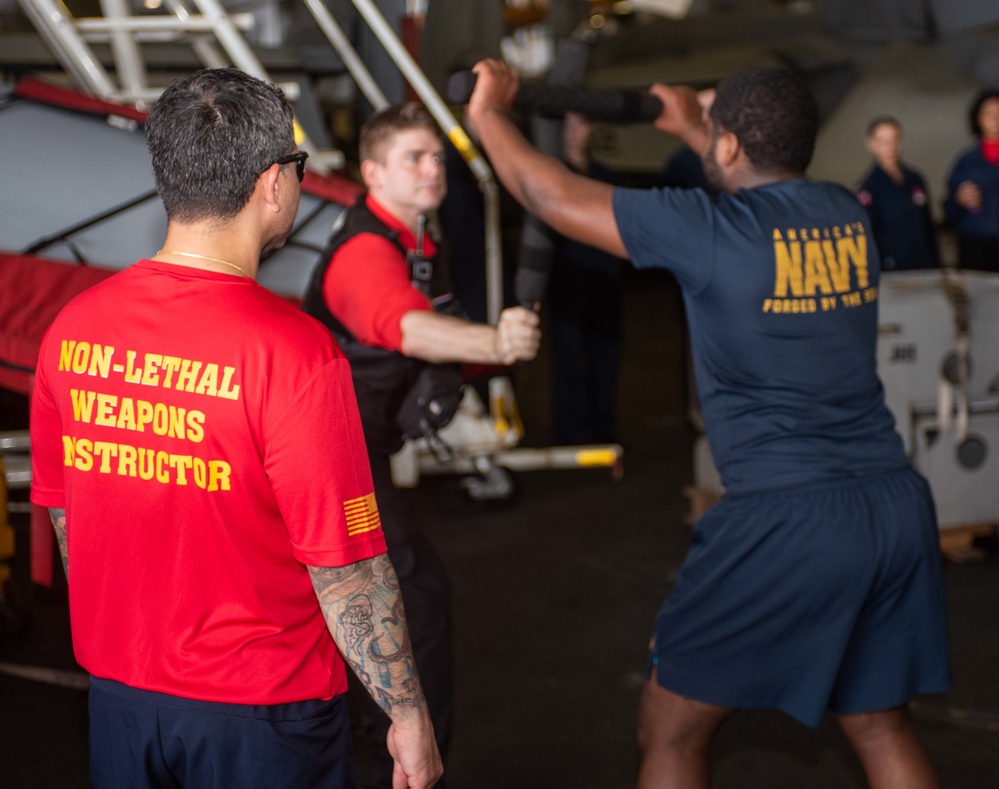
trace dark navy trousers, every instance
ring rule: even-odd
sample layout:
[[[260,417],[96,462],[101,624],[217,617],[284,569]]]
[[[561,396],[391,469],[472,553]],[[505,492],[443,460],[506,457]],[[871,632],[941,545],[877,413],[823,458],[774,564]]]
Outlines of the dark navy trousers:
[[[91,785],[96,789],[191,787],[195,789],[276,788],[354,789],[356,784],[352,742],[345,697],[278,705],[226,704],[192,700],[137,689],[112,681],[92,677],[89,697]]]

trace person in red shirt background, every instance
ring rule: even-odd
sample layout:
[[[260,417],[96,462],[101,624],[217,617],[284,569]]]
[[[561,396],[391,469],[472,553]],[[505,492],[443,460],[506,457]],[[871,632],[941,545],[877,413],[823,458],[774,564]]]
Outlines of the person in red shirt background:
[[[80,294],[59,313],[41,344],[31,418],[32,502],[49,508],[68,578],[74,651],[90,674],[90,769],[92,786],[292,787],[355,787],[346,697],[345,659],[391,717],[397,786],[430,788],[442,770],[410,643],[394,570],[387,556],[347,362],[324,327],[254,282],[261,252],[284,244],[297,212],[306,154],[295,150],[292,113],[280,90],[234,68],[199,72],[168,87],[151,112],[145,128],[157,186],[169,220],[163,249]]]
[[[426,367],[457,362],[507,365],[536,356],[540,340],[539,317],[531,310],[514,306],[503,311],[496,326],[471,322],[454,313],[454,303],[435,260],[438,249],[432,238],[423,238],[422,256],[416,259],[417,239],[424,217],[438,208],[446,194],[443,143],[431,116],[424,108],[412,103],[387,107],[369,118],[360,131],[361,174],[368,191],[341,219],[312,278],[302,306],[330,328],[349,359],[389,555],[397,569],[414,652],[440,748],[443,752],[451,730],[452,684],[449,587],[442,565],[417,527],[412,509],[392,482],[389,457],[403,445],[403,432],[397,419],[401,405]],[[370,789],[390,787],[391,763],[384,745],[388,720],[374,709],[373,759],[362,779]]]

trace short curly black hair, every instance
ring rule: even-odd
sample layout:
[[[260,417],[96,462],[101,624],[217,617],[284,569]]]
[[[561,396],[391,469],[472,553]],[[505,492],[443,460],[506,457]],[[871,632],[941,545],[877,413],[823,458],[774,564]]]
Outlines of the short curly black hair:
[[[969,110],[969,121],[972,134],[976,137],[982,137],[982,130],[979,122],[978,117],[983,105],[990,100],[999,99],[999,89],[991,88],[985,88],[977,94]]]
[[[718,85],[710,116],[716,127],[715,133],[728,132],[735,134],[752,165],[761,173],[804,173],[812,159],[818,127],[818,110],[814,96],[802,78],[789,69],[771,66],[742,68],[723,79]]]

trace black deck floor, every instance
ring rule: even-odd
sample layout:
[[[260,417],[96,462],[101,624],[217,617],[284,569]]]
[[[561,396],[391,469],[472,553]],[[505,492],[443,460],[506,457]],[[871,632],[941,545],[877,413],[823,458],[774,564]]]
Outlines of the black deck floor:
[[[683,487],[691,482],[691,434],[684,417],[684,379],[676,296],[668,282],[660,278],[635,278],[629,285],[626,366],[621,381],[621,423],[627,450],[624,479],[615,482],[603,469],[520,473],[516,498],[504,507],[486,508],[465,503],[453,478],[426,480],[415,492],[424,526],[449,569],[454,589],[458,702],[456,732],[448,764],[450,789],[560,789],[567,787],[613,788],[633,786],[635,773],[634,720],[648,637],[654,615],[683,558],[689,539]],[[956,682],[950,693],[918,700],[914,716],[949,789],[995,789],[999,784],[999,561],[945,566]],[[727,722],[711,752],[716,789],[851,789],[865,786],[859,768],[834,722],[810,731],[779,713],[745,712]],[[87,786],[85,693],[0,674],[0,786],[65,789]],[[33,625],[20,636],[0,640],[0,661],[74,670],[63,595],[27,584],[27,519],[15,518],[20,548],[15,566]],[[531,445],[548,441],[547,376],[544,357],[518,371],[518,391]]]

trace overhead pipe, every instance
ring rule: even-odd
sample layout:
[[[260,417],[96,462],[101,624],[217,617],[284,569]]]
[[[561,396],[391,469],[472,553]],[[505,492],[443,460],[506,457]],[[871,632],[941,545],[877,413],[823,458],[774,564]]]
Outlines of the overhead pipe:
[[[338,24],[322,0],[304,0],[305,4],[323,32],[340,57],[348,71],[368,101],[376,110],[384,108],[390,103],[355,50],[350,41]]]

